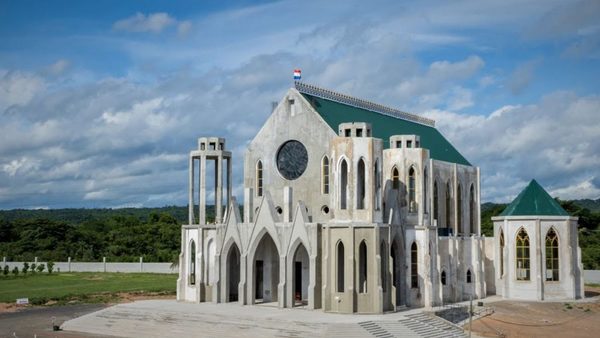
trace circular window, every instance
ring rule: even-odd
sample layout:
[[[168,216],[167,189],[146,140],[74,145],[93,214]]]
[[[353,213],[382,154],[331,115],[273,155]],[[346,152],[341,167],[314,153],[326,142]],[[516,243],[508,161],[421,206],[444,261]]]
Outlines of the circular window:
[[[294,180],[300,177],[306,169],[308,160],[308,154],[306,149],[303,144],[295,140],[291,140],[284,143],[280,148],[277,154],[276,163],[277,161],[277,168],[280,174],[285,178],[289,180]]]
[[[276,207],[276,211],[278,214],[282,214],[283,212],[282,208],[279,206]]]
[[[324,205],[321,209],[321,210],[323,213],[324,214],[329,214],[329,207],[326,205]]]

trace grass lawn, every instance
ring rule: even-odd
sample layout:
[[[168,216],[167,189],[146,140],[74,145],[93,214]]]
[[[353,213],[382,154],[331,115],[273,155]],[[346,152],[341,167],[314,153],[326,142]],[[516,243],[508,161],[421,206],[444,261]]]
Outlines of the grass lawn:
[[[65,300],[74,299],[94,301],[88,296],[100,294],[109,295],[121,292],[153,292],[169,294],[175,293],[178,274],[125,273],[39,273],[34,275],[20,276],[0,277],[0,302],[15,302],[17,298],[29,298],[30,303],[37,304],[43,304],[50,300]],[[95,301],[103,301],[97,299]]]

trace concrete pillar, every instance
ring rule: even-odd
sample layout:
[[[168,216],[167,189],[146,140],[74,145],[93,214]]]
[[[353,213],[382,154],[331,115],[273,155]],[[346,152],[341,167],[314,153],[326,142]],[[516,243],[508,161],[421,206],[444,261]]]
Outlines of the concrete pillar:
[[[227,157],[227,202],[226,207],[228,211],[230,206],[231,205],[232,191],[232,160],[230,156],[228,159]]]
[[[71,257],[68,257],[68,272],[71,272]]]
[[[194,169],[194,159],[192,155],[190,153],[189,164],[189,194],[188,198],[189,202],[189,209],[188,224],[194,224]]]
[[[457,168],[457,164],[453,164],[453,187],[452,185],[453,194],[452,192],[453,197],[453,201],[452,201],[454,212],[452,216],[453,218],[454,229],[453,229],[455,236],[457,236],[461,230],[461,226],[458,222],[458,185]]]
[[[293,207],[292,202],[293,204],[292,193],[292,188],[286,185],[283,189],[283,200],[284,204],[283,211],[283,222],[291,222],[293,217],[292,212],[293,214]]]
[[[215,223],[218,224],[222,223],[223,218],[222,217],[222,185],[223,178],[222,177],[223,160],[223,156],[220,154],[215,162],[216,183],[215,188]]]
[[[106,261],[106,257],[103,257],[103,272],[107,273],[105,272],[107,272]]]
[[[199,170],[200,172],[199,178],[200,182],[199,201],[199,224],[206,225],[206,155],[200,155],[200,166]]]
[[[244,191],[244,221],[245,223],[249,223],[253,222],[254,218],[254,207],[253,198],[254,194],[253,192],[253,188],[245,188]]]
[[[473,217],[475,217],[477,229],[476,231],[478,236],[481,236],[481,202],[480,197],[481,199],[481,182],[480,169],[478,166],[476,169],[477,173],[476,194],[476,200],[475,202],[477,206],[477,212],[476,216],[474,213]]]
[[[139,262],[140,272],[143,272],[143,257],[140,256]]]
[[[530,270],[535,266],[537,271],[536,275],[537,293],[537,300],[544,300],[544,288],[545,274],[543,266],[542,257],[542,247],[541,243],[544,237],[542,237],[541,232],[541,223],[539,217],[535,223],[535,232],[534,232],[536,247],[535,246],[536,253],[534,257],[530,257]],[[531,244],[531,237],[530,242]]]
[[[3,259],[3,266],[7,265],[6,264],[6,256],[4,256]]]

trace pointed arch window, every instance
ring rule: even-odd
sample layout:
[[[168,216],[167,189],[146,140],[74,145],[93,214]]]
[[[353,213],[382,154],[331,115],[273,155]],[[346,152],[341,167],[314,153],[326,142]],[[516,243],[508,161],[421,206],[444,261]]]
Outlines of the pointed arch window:
[[[437,220],[439,223],[439,216],[438,197],[438,192],[437,181],[434,181],[433,190],[433,210],[434,220]]]
[[[442,285],[446,285],[446,272],[443,270],[441,273],[441,281]]]
[[[339,195],[340,201],[340,209],[347,209],[347,193],[348,171],[348,167],[347,163],[345,159],[343,159],[340,164],[340,197]]]
[[[256,186],[257,196],[261,197],[262,195],[263,197],[263,165],[261,160],[259,160],[256,165]]]
[[[470,187],[469,198],[469,217],[470,233],[472,234],[476,234],[476,230],[475,225],[476,224],[475,219],[475,203],[474,190],[474,186],[472,183]]]
[[[428,195],[428,177],[427,168],[424,169],[423,182],[423,200],[424,206],[423,204],[424,212],[427,213],[428,209],[427,207],[428,203],[427,197]]]
[[[373,179],[375,183],[375,210],[380,210],[381,198],[381,186],[379,170],[379,160],[376,160],[373,169]]]
[[[460,183],[457,186],[457,211],[456,209],[457,215],[457,232],[464,232],[463,230],[462,217],[462,191]]]
[[[359,293],[367,293],[367,245],[363,239],[359,247]]]
[[[411,248],[411,288],[417,288],[419,287],[418,278],[418,251],[416,242],[413,242]]]
[[[329,160],[327,156],[324,156],[322,160],[322,193],[325,194],[329,194]]]
[[[366,177],[365,163],[362,158],[358,161],[357,170],[357,187],[356,191],[357,195],[357,204],[356,209],[364,209],[365,205],[365,183]]]
[[[392,188],[398,190],[400,186],[399,173],[398,169],[395,166],[392,170]]]
[[[505,243],[503,231],[504,230],[500,229],[500,236],[499,240],[500,244],[500,279],[502,279],[504,275],[504,251]]]
[[[446,189],[446,195],[445,202],[446,212],[445,218],[446,223],[445,223],[447,228],[451,228],[452,227],[452,223],[451,216],[452,215],[451,210],[452,205],[451,196],[451,186],[450,182],[447,182]]]
[[[466,283],[471,283],[472,281],[472,275],[470,269],[468,269],[466,273]]]
[[[550,228],[546,236],[545,242],[546,250],[546,281],[559,281],[559,242],[557,234],[554,228]]]
[[[416,173],[414,167],[409,168],[408,191],[408,198],[409,212],[413,213],[417,212],[416,198],[416,194],[415,187],[416,183],[415,179]]]
[[[345,278],[344,266],[345,260],[344,246],[342,242],[340,241],[339,240],[337,247],[337,279],[337,292],[344,292],[345,284],[344,278]]]
[[[516,254],[517,280],[530,281],[530,242],[529,237],[527,233],[524,228],[521,228],[517,234],[516,243]]]
[[[190,253],[189,258],[190,256],[189,269],[189,284],[191,285],[195,285],[196,277],[196,248],[195,241],[191,239],[190,248]]]

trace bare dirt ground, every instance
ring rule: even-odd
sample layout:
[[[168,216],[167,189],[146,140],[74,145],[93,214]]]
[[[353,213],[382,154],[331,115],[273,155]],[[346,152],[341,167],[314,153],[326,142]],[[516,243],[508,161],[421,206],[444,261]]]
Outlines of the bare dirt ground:
[[[586,337],[598,337],[600,330],[600,287],[586,287],[586,297],[594,297],[575,302],[546,302],[502,301],[492,303],[496,313],[473,322],[473,333],[483,337],[508,337],[512,338],[523,337],[567,337],[571,338]]]
[[[46,306],[18,306],[13,303],[0,303],[0,338],[9,337],[36,337],[40,338],[49,337],[104,337],[97,335],[87,335],[79,333],[73,333],[52,330],[53,322],[60,326],[65,321],[93,312],[100,310],[116,303],[126,303],[138,300],[151,299],[174,299],[175,295],[159,295],[127,293],[118,293],[118,298],[113,302],[106,304],[85,304],[75,303],[64,305],[52,306],[54,302],[47,303]]]

